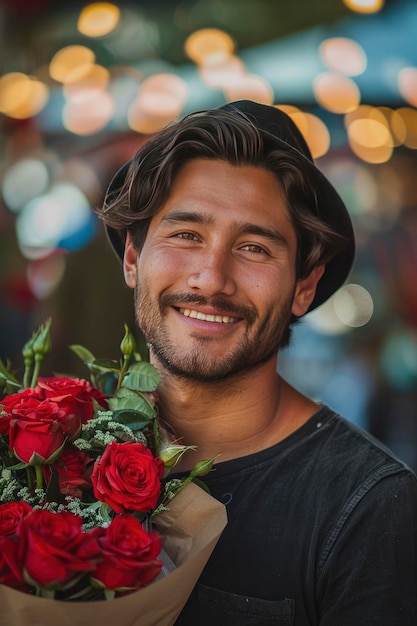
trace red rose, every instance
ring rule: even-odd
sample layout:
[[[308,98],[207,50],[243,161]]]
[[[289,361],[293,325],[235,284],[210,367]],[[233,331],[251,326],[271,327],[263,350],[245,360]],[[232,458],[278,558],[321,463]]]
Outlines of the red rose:
[[[94,487],[94,494],[97,499],[106,503],[117,513],[129,510],[148,512],[156,506],[160,493],[161,486],[160,482],[164,472],[164,464],[160,459],[153,456],[150,450],[140,443],[117,443],[113,442],[106,447],[101,457],[95,462],[91,479]]]
[[[17,551],[17,543],[9,537],[0,537],[0,583],[22,591],[27,590],[27,586],[23,579],[23,574],[19,562]]]
[[[26,404],[28,398],[37,397],[33,389],[29,388],[20,392],[6,396],[1,400],[0,407],[7,414],[0,417],[0,434],[8,435],[10,422],[14,412],[19,410],[19,407]]]
[[[17,502],[7,502],[0,505],[0,536],[15,535],[20,522],[27,514],[31,512],[32,507],[22,500]]]
[[[92,465],[92,459],[83,452],[72,446],[68,446],[63,449],[56,462],[52,464],[58,474],[59,486],[60,492],[65,495],[69,495],[80,498],[83,498],[83,492],[92,488],[91,477]],[[50,466],[44,466],[44,474],[47,483],[49,481],[51,474]]]
[[[44,463],[61,448],[65,441],[65,435],[60,422],[61,410],[56,403],[49,401],[42,401],[32,397],[28,397],[25,402],[20,403],[18,408],[13,410],[9,428],[9,447],[20,460],[26,463],[33,464]]]
[[[133,515],[127,514],[116,516],[107,529],[100,528],[93,531],[101,549],[102,559],[98,564],[92,578],[104,587],[108,589],[124,591],[134,589],[138,589],[150,583],[160,573],[163,563],[157,558],[162,548],[162,540],[156,532],[146,533],[141,524]]]
[[[82,532],[82,519],[78,516],[66,511],[57,513],[35,509],[22,520],[19,531],[18,550],[18,556],[28,582],[44,587],[58,588],[77,578],[81,574],[92,571],[100,557],[100,553],[97,542],[92,533]]]
[[[38,395],[44,399],[48,399],[57,403],[65,412],[65,430],[71,439],[76,438],[80,433],[82,424],[84,424],[92,417],[94,410],[93,399],[97,401],[103,408],[107,408],[105,397],[99,390],[91,386],[88,381],[83,379],[63,377],[51,377],[49,378],[39,378],[36,385],[35,390]]]

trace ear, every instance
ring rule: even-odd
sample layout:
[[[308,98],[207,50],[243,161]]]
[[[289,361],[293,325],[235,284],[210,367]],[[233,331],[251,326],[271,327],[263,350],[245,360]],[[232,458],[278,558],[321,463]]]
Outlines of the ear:
[[[126,239],[124,256],[123,263],[123,268],[125,281],[128,286],[132,288],[136,288],[137,276],[137,262],[139,253],[134,246],[132,239],[130,234],[128,232]]]
[[[292,307],[292,315],[299,317],[306,313],[315,296],[317,285],[325,270],[325,264],[318,266],[312,270],[308,277],[297,282]]]

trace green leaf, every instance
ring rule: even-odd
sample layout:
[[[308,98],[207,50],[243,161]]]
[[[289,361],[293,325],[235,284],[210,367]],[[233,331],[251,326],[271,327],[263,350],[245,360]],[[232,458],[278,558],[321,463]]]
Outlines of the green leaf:
[[[63,503],[65,500],[64,495],[60,493],[59,480],[59,475],[57,469],[52,465],[48,465],[51,472],[51,475],[46,487],[47,500],[59,503]]]
[[[118,361],[109,359],[96,359],[89,363],[88,364],[89,367],[97,371],[118,372],[120,371],[120,365]]]
[[[18,392],[22,389],[22,385],[11,380],[6,379],[3,377],[1,373],[0,374],[0,378],[2,382],[1,381],[0,388],[1,390],[0,397],[4,398],[7,395],[13,394]],[[1,405],[1,401],[0,399],[0,403]]]
[[[139,393],[136,393],[122,388],[118,390],[116,395],[108,400],[109,406],[113,411],[131,409],[142,413],[147,416],[152,418],[156,415],[156,411],[152,405]]]
[[[122,409],[114,411],[113,416],[113,420],[120,424],[127,426],[134,432],[144,430],[151,422],[153,418],[148,416],[144,414],[139,411],[131,409]]]
[[[126,387],[134,391],[147,392],[155,391],[160,382],[160,378],[156,369],[149,362],[141,361],[133,364],[124,378],[122,383],[122,387]]]
[[[7,469],[14,470],[23,469],[30,466],[28,465],[31,465],[23,461],[16,464],[9,466],[7,466]]]
[[[21,386],[18,381],[11,373],[8,369],[6,365],[3,363],[1,359],[0,360],[0,376],[5,379],[15,384],[20,387]]]
[[[112,517],[111,516],[111,508],[106,503],[102,502],[100,506],[99,511],[100,515],[104,522],[108,523],[111,522]]]
[[[70,349],[86,364],[95,360],[94,356],[89,350],[82,346],[78,344],[74,344],[70,346]]]

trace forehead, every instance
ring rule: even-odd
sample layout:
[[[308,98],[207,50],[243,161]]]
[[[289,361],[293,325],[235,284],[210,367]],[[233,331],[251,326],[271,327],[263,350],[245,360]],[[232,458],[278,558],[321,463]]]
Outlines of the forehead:
[[[275,225],[282,223],[290,224],[289,211],[282,185],[274,174],[265,168],[248,165],[237,166],[223,160],[195,159],[186,163],[177,173],[166,201],[151,222],[159,222],[172,211],[193,212],[204,212],[211,220],[222,222],[234,220],[238,223],[242,221],[256,223]]]

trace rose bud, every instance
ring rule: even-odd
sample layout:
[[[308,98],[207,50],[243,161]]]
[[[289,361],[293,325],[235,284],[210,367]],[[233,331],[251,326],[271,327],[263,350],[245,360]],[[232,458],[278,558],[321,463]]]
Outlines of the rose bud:
[[[136,343],[133,335],[125,323],[125,334],[120,345],[121,352],[125,356],[131,356],[134,352],[136,348]]]
[[[194,477],[199,476],[203,476],[209,473],[212,468],[214,462],[218,457],[220,455],[216,455],[216,456],[210,459],[206,460],[202,460],[196,463],[191,473]]]
[[[50,335],[50,325],[51,321],[49,320],[41,329],[39,333],[35,337],[32,345],[32,349],[35,357],[42,358],[49,355],[52,349],[52,345]]]
[[[188,450],[196,450],[196,446],[188,446],[176,444],[173,444],[168,446],[159,453],[159,458],[163,461],[165,468],[173,468],[181,459],[184,454]]]

